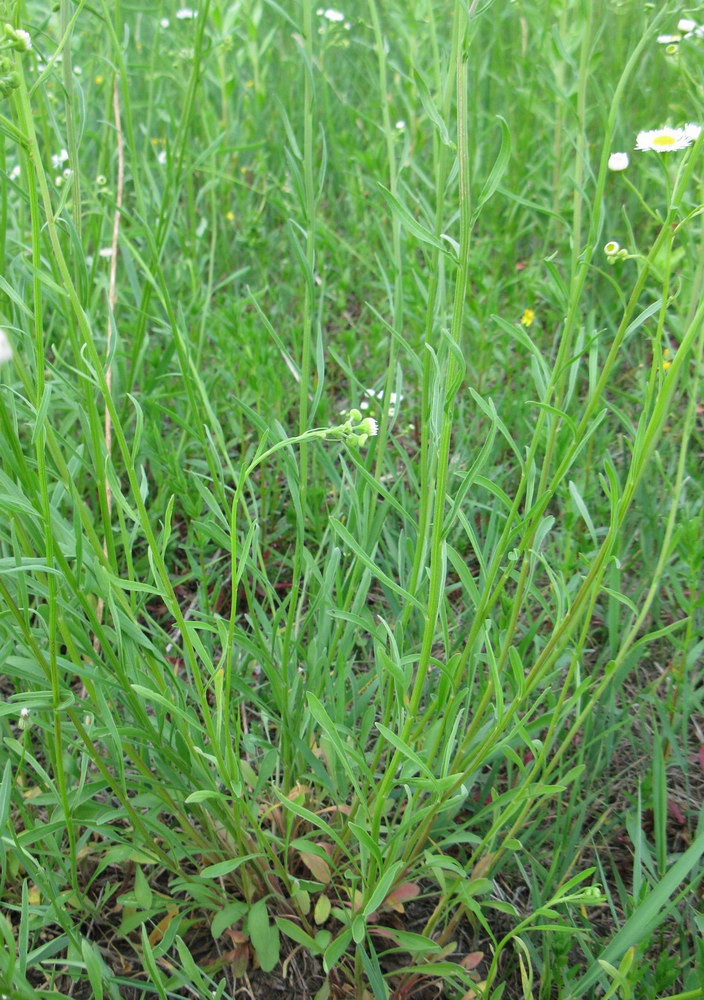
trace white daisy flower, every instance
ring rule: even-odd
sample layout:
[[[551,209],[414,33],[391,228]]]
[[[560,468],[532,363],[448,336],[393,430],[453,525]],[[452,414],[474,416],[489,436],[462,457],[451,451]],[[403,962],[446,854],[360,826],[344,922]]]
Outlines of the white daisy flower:
[[[166,150],[160,150],[157,154],[157,160],[160,165],[165,165],[167,162],[167,155]]]
[[[345,19],[345,15],[341,12],[333,8],[328,8],[323,11],[322,16],[328,20],[332,22],[343,22]]]
[[[112,247],[104,247],[99,249],[98,253],[100,257],[108,259],[112,257]]]
[[[12,180],[16,180],[20,175],[20,168],[19,163],[12,168],[9,174],[9,178]]]
[[[613,171],[623,171],[629,166],[629,158],[627,152],[615,152],[610,155],[608,162],[608,168]]]
[[[692,142],[696,142],[700,135],[703,127],[693,123],[686,123],[684,126],[684,132],[690,137]]]
[[[160,19],[160,26],[164,29],[168,28],[170,23],[168,18],[164,17]]]
[[[359,433],[369,436],[376,436],[378,433],[378,422],[372,417],[366,417],[360,424],[358,428]]]
[[[604,245],[604,253],[608,256],[612,256],[618,253],[620,249],[620,245],[616,240],[611,240]]]
[[[677,27],[678,31],[685,32],[692,32],[697,26],[695,21],[689,18],[683,18],[679,20]]]
[[[681,150],[692,144],[694,140],[693,135],[682,128],[667,128],[643,131],[638,134],[635,147],[636,150],[652,150],[660,153]]]
[[[659,44],[668,45],[676,43],[680,41],[682,36],[678,34],[662,34],[657,37],[657,41]]]
[[[26,707],[22,707],[20,711],[20,718],[25,719],[29,718],[30,714],[31,714],[30,709]]]
[[[73,70],[74,74],[79,76],[83,74],[83,70],[81,66],[76,64],[73,68]]]
[[[176,19],[180,20],[184,20],[193,19],[197,17],[197,12],[191,8],[180,8],[176,13]]]
[[[10,342],[5,331],[0,328],[0,363],[10,361],[12,357],[12,350]]]
[[[406,124],[405,120],[400,120],[396,121],[395,126],[397,130],[402,131],[406,128]]]

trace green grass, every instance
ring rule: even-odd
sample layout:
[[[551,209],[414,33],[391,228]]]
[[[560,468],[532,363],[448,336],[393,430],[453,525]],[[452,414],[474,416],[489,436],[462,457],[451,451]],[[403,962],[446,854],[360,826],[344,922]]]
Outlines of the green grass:
[[[703,139],[670,153],[632,150],[639,131],[704,121],[703,36],[683,38],[673,53],[655,39],[696,13],[678,4],[566,0],[535,3],[353,0],[335,21],[307,1],[199,0],[198,17],[178,17],[172,0],[18,1],[0,19],[30,32],[32,52],[7,35],[0,113],[0,320],[13,352],[0,371],[0,991],[13,998],[269,997],[506,1000],[688,1000],[704,996],[702,610]],[[606,167],[615,150],[630,152],[625,173]],[[362,418],[378,420],[378,433],[360,441]],[[610,261],[602,248],[613,239],[627,255]]]

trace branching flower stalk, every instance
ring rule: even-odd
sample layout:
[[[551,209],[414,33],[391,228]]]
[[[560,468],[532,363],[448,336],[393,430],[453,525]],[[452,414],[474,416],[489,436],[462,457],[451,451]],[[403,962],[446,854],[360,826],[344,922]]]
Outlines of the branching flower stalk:
[[[430,418],[432,361],[430,351],[425,349],[423,353],[423,369],[421,399],[420,501],[418,531],[414,554],[414,559],[407,587],[410,593],[415,594],[425,560],[429,542],[430,516],[433,504],[436,456],[430,442],[431,422]],[[449,169],[449,146],[436,134],[434,138],[436,153],[435,221],[433,233],[436,239],[440,239],[445,213],[445,194]],[[437,346],[434,342],[433,330],[437,321],[436,312],[440,278],[441,256],[438,247],[433,247],[430,256],[430,279],[424,331],[423,345],[432,345],[437,353]],[[457,65],[461,18],[458,3],[454,12],[449,64],[441,107],[442,121],[449,121],[453,91],[456,87],[456,75],[452,69]],[[402,614],[402,626],[406,628],[413,606],[407,603]]]
[[[62,716],[59,708],[61,700],[60,670],[58,664],[58,606],[56,598],[57,585],[54,573],[55,563],[54,554],[55,546],[46,462],[46,431],[43,425],[35,427],[35,449],[44,533],[44,542],[48,572],[46,578],[48,617],[47,630],[48,652],[48,669],[51,685],[53,715],[52,738],[54,754],[53,760],[56,782],[64,814],[69,847],[69,858],[72,888],[80,898],[83,894],[79,888],[75,830],[72,821],[63,754]],[[33,287],[33,319],[35,346],[36,397],[40,405],[51,388],[46,382],[45,373],[41,269],[41,222],[36,181],[31,165],[30,156],[25,148],[22,160],[29,194],[32,241]]]
[[[96,347],[91,328],[72,279],[62,248],[45,173],[42,164],[26,85],[22,77],[17,94],[17,114],[24,131],[23,144],[27,150],[28,157],[26,166],[29,173],[35,171],[47,231],[56,263],[82,339],[82,346],[78,341],[75,330],[69,328],[76,357],[84,356],[90,376],[97,384],[105,402],[138,514],[141,527],[149,547],[153,569],[159,580],[182,637],[185,656],[195,685],[203,705],[207,702],[194,648],[167,568],[144,501],[142,497],[123,426],[109,391],[103,364]],[[33,216],[41,224],[41,208],[37,198],[32,204]],[[213,728],[207,713],[204,721],[207,729]],[[224,776],[228,773],[223,760],[219,760]],[[215,732],[209,732],[214,742]],[[188,734],[184,731],[184,738],[188,739]],[[47,531],[51,522],[47,520]]]
[[[398,172],[396,159],[394,130],[390,116],[387,73],[386,44],[382,32],[376,0],[367,0],[374,34],[378,66],[379,84],[388,168],[389,190],[394,198],[398,198]],[[401,221],[395,213],[391,216],[393,268],[393,301],[391,325],[395,331],[402,332],[404,309],[403,276],[403,258],[401,246]],[[390,415],[388,405],[384,404],[382,408],[375,460],[375,476],[379,480],[387,442]],[[384,400],[390,400],[396,374],[397,342],[395,336],[390,336],[384,395]]]
[[[115,311],[117,300],[117,258],[124,183],[124,144],[120,112],[120,100],[117,76],[113,84],[113,107],[117,145],[117,184],[110,259],[108,297],[108,311],[106,345],[106,384],[108,393],[112,396],[112,363],[115,332]],[[104,418],[106,462],[109,462],[112,450],[112,423],[109,410],[106,405]],[[104,485],[107,509],[107,523],[109,524],[112,511],[112,494],[107,471],[104,478]],[[102,596],[98,599],[97,612],[98,619],[102,620],[104,602]],[[104,542],[104,550],[107,558],[109,541],[106,535]],[[77,197],[79,189],[74,189]],[[96,636],[94,642],[99,642]]]
[[[696,348],[696,362],[701,361],[704,339],[704,302],[702,302],[684,336],[664,384],[657,396],[652,414],[637,436],[633,459],[626,483],[620,496],[612,498],[612,518],[605,538],[574,600],[568,617],[557,626],[535,664],[526,676],[523,696],[515,700],[474,750],[472,758],[459,759],[463,750],[458,751],[451,771],[460,770],[457,780],[444,797],[449,798],[481,765],[490,749],[499,741],[512,721],[550,669],[582,617],[582,609],[600,590],[611,553],[646,467],[667,421],[677,381],[677,373],[689,360]],[[592,694],[589,704],[578,715],[561,745],[560,756],[583,724],[595,700],[609,683],[635,641],[639,630],[644,622],[657,590],[659,576],[656,576],[617,657]],[[678,476],[684,469],[687,445],[692,429],[691,423],[686,422],[678,464]],[[658,562],[657,573],[661,573],[669,550],[667,533]],[[471,852],[465,868],[471,870],[487,838]],[[537,759],[537,774],[544,763],[550,746],[546,739],[542,754]],[[420,850],[427,831],[417,833],[415,855]],[[677,504],[676,492],[669,518],[675,517]],[[451,897],[456,882],[446,888],[446,898]],[[693,379],[694,393],[698,390],[699,381],[696,373]],[[552,770],[557,761],[551,760],[546,775]],[[694,396],[690,392],[690,410]],[[462,747],[468,747],[469,740],[465,740]],[[435,912],[442,912],[439,904]],[[445,933],[452,933],[450,925]]]
[[[388,188],[394,198],[398,197],[398,168],[396,160],[396,130],[392,123],[389,104],[386,44],[383,34],[376,0],[368,0],[376,51],[381,110],[388,170]],[[398,333],[402,333],[404,311],[403,262],[400,219],[393,213],[390,219],[392,230],[393,296],[389,326]],[[379,434],[375,449],[374,473],[376,480],[380,479],[383,461],[387,450],[390,409],[385,403],[380,411]],[[384,400],[391,400],[396,372],[398,350],[396,337],[389,335],[389,351],[383,395]],[[360,562],[355,562],[346,590],[349,605],[358,591],[359,581],[363,570]],[[336,627],[329,649],[330,661],[334,661],[344,629],[342,620]],[[344,697],[344,689],[339,698],[341,708]],[[438,281],[434,276],[435,289]]]
[[[666,236],[669,217],[665,222],[640,273],[594,391],[581,417],[574,440],[560,466],[523,519],[518,516],[529,483],[528,472],[533,469],[547,416],[545,409],[540,408],[536,420],[536,426],[510,511],[488,568],[481,604],[476,610],[458,667],[458,676],[462,677],[483,623],[503,591],[506,582],[513,572],[513,566],[506,567],[495,584],[516,533],[527,527],[520,549],[525,552],[529,550],[543,512],[580,449],[613,370],[653,262]],[[545,395],[545,403],[551,403],[569,357],[568,346],[572,341],[578,317],[579,305],[593,255],[599,243],[600,212],[593,208],[587,244],[579,261],[576,275],[572,283],[569,309],[559,349]],[[628,81],[639,62],[648,39],[645,35],[635,48],[622,73],[614,93],[605,130],[603,149],[594,198],[594,206],[602,205],[608,170],[608,160],[619,105]],[[494,693],[489,683],[466,736],[466,743],[471,740]],[[549,467],[544,462],[543,471]]]
[[[307,430],[309,415],[309,402],[314,303],[314,285],[317,198],[315,188],[313,138],[314,116],[313,43],[313,0],[303,0],[304,36],[303,62],[304,82],[303,114],[304,122],[303,153],[303,177],[305,204],[305,270],[301,357],[301,369],[299,387],[300,494],[301,511],[306,511],[310,469]],[[292,576],[281,655],[282,674],[285,697],[289,695],[291,683],[291,649],[299,607],[299,595],[302,573],[302,552],[304,545],[304,522],[297,524]],[[288,727],[283,727],[281,734],[285,784],[289,787],[293,779],[290,773],[291,753],[288,737]],[[233,534],[233,547],[237,544]]]
[[[459,47],[460,52],[457,62],[457,151],[459,170],[460,223],[460,245],[451,330],[449,334],[451,349],[449,353],[441,436],[438,450],[437,479],[435,486],[430,556],[430,583],[421,648],[401,739],[407,740],[417,716],[428,673],[445,577],[446,562],[443,541],[444,515],[455,399],[462,380],[463,369],[459,360],[465,299],[469,280],[469,258],[471,227],[470,179],[469,168],[469,142],[467,130],[467,71],[469,56],[466,46],[467,30],[465,21]],[[371,835],[378,838],[385,801],[397,770],[401,758],[400,751],[394,750],[375,798]],[[457,3],[456,15],[461,17]],[[370,885],[375,880],[370,876]]]

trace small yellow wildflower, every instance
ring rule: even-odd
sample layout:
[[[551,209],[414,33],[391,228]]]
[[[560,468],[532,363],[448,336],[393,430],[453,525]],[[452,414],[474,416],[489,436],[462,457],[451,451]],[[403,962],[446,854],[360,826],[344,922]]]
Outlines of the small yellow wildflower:
[[[94,81],[96,85],[101,85],[104,81],[104,76],[100,75],[96,75]]]
[[[663,359],[662,363],[663,371],[667,371],[671,366],[672,363],[671,358],[671,352],[669,348],[665,348],[663,352]]]
[[[226,219],[229,221],[234,221],[235,217],[234,212],[231,210],[226,213]]]
[[[527,307],[524,311],[520,321],[521,325],[525,326],[526,328],[531,326],[535,318],[535,314],[533,310]]]

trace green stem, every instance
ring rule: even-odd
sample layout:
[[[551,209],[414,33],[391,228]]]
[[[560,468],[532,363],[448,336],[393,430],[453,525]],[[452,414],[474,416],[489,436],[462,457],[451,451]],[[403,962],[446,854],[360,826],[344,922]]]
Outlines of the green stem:
[[[460,215],[460,241],[459,262],[455,288],[453,316],[450,333],[451,345],[448,361],[442,429],[439,448],[431,540],[430,563],[430,585],[420,654],[401,738],[407,740],[418,712],[428,673],[446,572],[445,553],[443,539],[445,503],[455,399],[461,382],[462,371],[457,356],[460,351],[464,309],[469,277],[469,256],[471,229],[471,213],[468,134],[467,129],[467,77],[468,55],[465,47],[466,21],[460,45],[463,51],[457,61],[457,138],[459,173]],[[377,795],[372,824],[372,837],[378,839],[384,803],[395,777],[401,754],[396,750],[387,766]],[[457,2],[455,16],[462,16]]]
[[[314,307],[314,285],[317,199],[315,189],[313,136],[314,114],[313,45],[313,0],[303,0],[304,36],[304,91],[303,110],[304,126],[303,149],[303,173],[305,208],[305,245],[307,274],[304,292],[299,400],[300,481],[299,485],[300,507],[305,519],[307,506],[310,466],[306,434],[309,417],[309,397],[311,377],[311,353]],[[305,520],[297,525],[292,577],[281,655],[281,666],[284,697],[288,700],[291,690],[291,650],[294,634],[294,626],[298,614],[305,540]],[[290,726],[283,726],[281,734],[281,752],[284,764],[284,783],[287,790],[294,778],[290,775],[291,751],[289,744]],[[293,714],[296,706],[290,705],[290,709]]]

